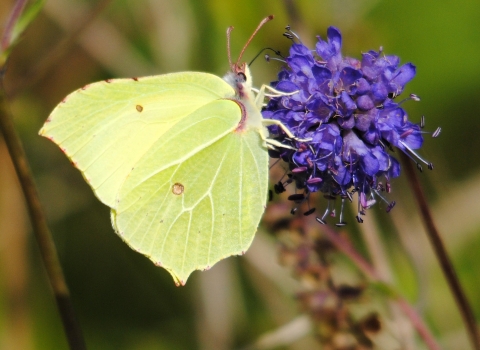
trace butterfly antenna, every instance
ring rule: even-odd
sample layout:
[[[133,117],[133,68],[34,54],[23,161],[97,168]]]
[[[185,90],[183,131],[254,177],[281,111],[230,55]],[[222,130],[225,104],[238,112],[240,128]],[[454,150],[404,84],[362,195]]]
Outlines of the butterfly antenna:
[[[271,15],[262,20],[244,46],[237,60],[236,64],[238,65],[244,53],[244,52],[254,37],[263,25],[272,20],[274,17],[275,16]],[[228,30],[227,33],[228,35]]]
[[[281,52],[272,48],[266,47],[268,48],[263,48],[250,62],[248,65],[249,66],[251,66],[256,59],[265,51],[269,50],[273,51],[276,55],[281,57],[284,58],[281,54]],[[264,56],[268,63],[268,61],[270,58],[269,54]],[[268,59],[267,60],[267,55],[268,57]]]

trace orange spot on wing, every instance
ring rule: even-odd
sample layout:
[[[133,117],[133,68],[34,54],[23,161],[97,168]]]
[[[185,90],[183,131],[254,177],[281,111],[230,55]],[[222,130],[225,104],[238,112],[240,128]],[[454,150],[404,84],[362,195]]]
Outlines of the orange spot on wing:
[[[172,186],[172,190],[173,194],[177,195],[181,195],[184,191],[184,185],[180,183],[176,183]]]

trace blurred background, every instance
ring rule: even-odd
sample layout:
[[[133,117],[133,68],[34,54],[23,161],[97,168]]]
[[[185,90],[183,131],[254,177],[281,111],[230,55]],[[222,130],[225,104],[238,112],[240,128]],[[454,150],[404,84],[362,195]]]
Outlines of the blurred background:
[[[454,1],[300,0],[231,1],[227,0],[48,0],[40,14],[25,33],[10,58],[5,83],[11,110],[28,155],[59,253],[76,311],[90,349],[312,349],[318,346],[298,294],[306,285],[292,277],[292,269],[280,266],[279,239],[271,229],[277,219],[290,216],[285,194],[276,197],[267,212],[252,247],[245,256],[226,259],[207,272],[194,272],[185,287],[175,287],[170,275],[127,247],[110,227],[109,209],[98,201],[79,173],[53,143],[38,136],[37,132],[53,108],[70,92],[88,83],[102,79],[160,74],[177,71],[203,71],[222,76],[228,69],[225,32],[228,26],[235,26],[232,36],[232,57],[236,57],[259,21],[267,15],[274,14],[275,20],[267,24],[252,41],[244,57],[249,62],[262,48],[270,47],[287,54],[290,41],[283,37],[284,27],[289,23],[305,44],[314,46],[316,34],[325,37],[327,26],[336,25],[343,33],[343,54],[359,58],[362,52],[383,47],[385,53],[399,55],[403,63],[412,62],[417,66],[417,75],[403,94],[416,93],[422,102],[407,102],[404,106],[411,120],[417,123],[424,114],[428,131],[442,126],[442,135],[434,140],[427,135],[421,154],[436,165],[434,171],[425,170],[420,176],[446,246],[478,319],[480,315],[480,204],[480,147],[478,107],[480,92],[480,7],[475,0]],[[393,181],[393,192],[389,196],[398,203],[389,215],[381,205],[369,210],[364,225],[358,225],[352,213],[347,213],[344,234],[363,247],[358,249],[371,259],[374,250],[380,258],[382,274],[415,306],[439,341],[448,349],[468,349],[468,343],[463,324],[419,220],[413,196],[403,177]],[[8,154],[0,137],[0,348],[5,349],[66,349],[67,345]],[[281,63],[258,58],[251,69],[256,86],[274,81]],[[4,26],[14,0],[1,0],[0,5],[0,26]],[[352,266],[338,268],[339,279],[361,278]],[[272,183],[277,182],[282,172],[273,170]],[[313,216],[305,219],[316,229]],[[319,209],[327,203],[320,200]],[[343,262],[340,256],[333,261]]]

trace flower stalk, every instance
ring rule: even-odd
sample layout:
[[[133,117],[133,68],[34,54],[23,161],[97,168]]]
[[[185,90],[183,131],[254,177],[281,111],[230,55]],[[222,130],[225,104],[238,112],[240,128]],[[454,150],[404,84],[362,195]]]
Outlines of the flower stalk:
[[[82,332],[75,315],[69,292],[62,270],[54,242],[46,221],[38,195],[31,171],[21,142],[15,130],[12,119],[9,113],[6,101],[2,78],[0,78],[0,129],[2,132],[19,180],[26,202],[32,226],[39,248],[41,255],[55,298],[64,329],[71,350],[84,350],[86,347]]]
[[[17,0],[8,20],[0,42],[0,129],[2,133],[23,192],[34,233],[55,299],[70,349],[75,350],[85,350],[86,346],[81,329],[76,319],[68,288],[62,270],[54,242],[46,221],[27,158],[20,139],[15,129],[12,117],[9,110],[4,85],[4,80],[7,60],[13,46],[18,37],[34,17],[31,13],[29,18],[18,28],[22,19],[27,1]],[[37,3],[35,9],[40,10],[42,3]]]
[[[464,292],[452,263],[448,256],[447,252],[435,223],[424,192],[417,175],[416,170],[413,166],[410,159],[402,154],[402,164],[406,171],[406,175],[408,179],[408,183],[414,196],[413,196],[420,210],[421,217],[428,237],[432,245],[435,254],[441,266],[442,270],[456,302],[466,327],[473,349],[480,350],[480,336],[473,311]]]

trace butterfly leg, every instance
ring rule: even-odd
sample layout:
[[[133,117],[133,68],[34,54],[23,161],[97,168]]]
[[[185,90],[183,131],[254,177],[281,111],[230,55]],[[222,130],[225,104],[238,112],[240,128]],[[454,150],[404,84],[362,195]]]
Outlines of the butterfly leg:
[[[295,135],[289,130],[287,126],[286,126],[280,121],[273,119],[262,119],[262,124],[267,125],[275,125],[281,128],[289,138],[294,139],[296,139]]]
[[[272,148],[271,146],[274,146],[278,148],[284,148],[288,149],[297,150],[297,148],[282,143],[276,140],[270,138],[269,139],[267,130],[265,127],[266,134],[262,133],[261,132],[261,136],[263,140],[267,145],[267,147]],[[290,130],[284,124],[277,120],[267,119],[262,119],[262,124],[267,125],[276,125],[280,127],[284,130],[288,137],[294,140],[302,142],[302,140],[296,138]]]
[[[282,148],[287,149],[297,150],[297,148],[284,144],[276,140],[268,138],[264,139],[264,140],[267,145],[268,148],[273,149],[276,147],[278,148]],[[273,147],[274,145],[275,147]]]
[[[285,92],[277,90],[274,88],[268,85],[263,84],[265,85],[261,86],[265,89],[263,90],[268,90],[272,93],[270,94],[266,94],[265,92],[265,96],[269,97],[273,97],[290,96],[295,94],[299,92],[301,90],[297,90],[292,92]]]
[[[299,92],[300,91],[288,92],[284,92],[277,90],[272,87],[268,85],[263,84],[260,89],[252,88],[252,90],[256,92],[256,96],[255,103],[257,107],[257,108],[261,109],[262,106],[263,108],[265,96],[266,97],[273,97],[290,96],[295,94]],[[264,91],[268,90],[273,93],[267,93]]]
[[[263,141],[265,146],[270,149],[275,149],[275,147],[284,148],[295,150],[296,150],[296,148],[288,145],[286,145],[276,140],[269,138],[269,134],[268,130],[265,126],[265,124],[268,125],[274,125],[272,124],[278,125],[286,130],[287,135],[291,136],[292,139],[295,139],[295,136],[289,131],[287,127],[283,125],[280,121],[275,120],[265,119],[261,118],[261,123],[263,126],[259,129],[259,133]]]
[[[281,128],[289,138],[299,142],[307,142],[312,140],[308,138],[306,139],[301,139],[297,137],[289,130],[287,126],[280,121],[272,119],[262,119],[262,123],[265,125],[275,125]]]
[[[255,104],[259,110],[262,108],[265,97],[272,97],[289,96],[297,93],[299,91],[289,92],[290,93],[279,91],[267,85],[263,84],[259,90],[253,89],[257,94],[255,100]],[[281,122],[277,120],[271,119],[262,119],[262,123],[264,126],[269,125],[275,125],[279,127],[284,131],[287,136],[293,140],[301,142],[310,141],[310,139],[300,139],[295,136],[288,128],[288,127]],[[266,143],[268,148],[274,146],[274,147],[285,148],[289,149],[296,150],[296,148],[291,146],[286,145],[276,140],[268,138],[268,134],[261,133],[262,138]],[[266,94],[265,91],[268,90],[274,94]]]

